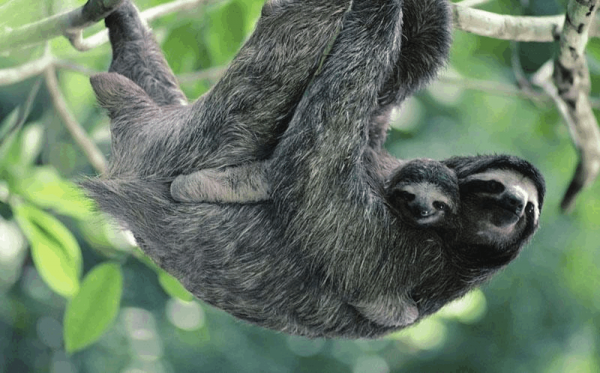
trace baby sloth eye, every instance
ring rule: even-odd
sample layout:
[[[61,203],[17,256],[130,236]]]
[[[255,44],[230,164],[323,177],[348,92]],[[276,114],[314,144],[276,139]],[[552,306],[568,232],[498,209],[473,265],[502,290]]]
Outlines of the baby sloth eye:
[[[448,205],[446,203],[439,201],[435,201],[433,202],[433,206],[436,210],[443,211],[447,211],[450,209]]]
[[[410,202],[414,200],[415,199],[415,195],[406,191],[398,191],[397,193],[398,197],[408,202]]]

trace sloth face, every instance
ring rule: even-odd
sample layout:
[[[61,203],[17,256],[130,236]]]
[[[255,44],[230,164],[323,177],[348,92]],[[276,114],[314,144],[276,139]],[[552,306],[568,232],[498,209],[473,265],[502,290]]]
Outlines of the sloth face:
[[[476,244],[491,245],[499,247],[527,238],[538,227],[540,210],[538,200],[538,192],[534,183],[528,178],[515,171],[509,170],[490,170],[469,176],[460,182],[461,206],[461,219],[464,229],[463,238]]]
[[[459,195],[458,180],[454,172],[440,162],[429,159],[415,159],[405,162],[391,173],[386,188],[388,202],[401,219],[409,224],[418,228],[442,228],[449,229],[455,225],[457,215],[459,207]]]
[[[431,182],[421,182],[417,183],[405,182],[401,182],[394,187],[393,194],[392,203],[396,209],[404,219],[413,225],[423,228],[436,227],[443,227],[451,225],[453,219],[456,215],[458,210],[458,201],[451,194],[444,190],[441,186]]]

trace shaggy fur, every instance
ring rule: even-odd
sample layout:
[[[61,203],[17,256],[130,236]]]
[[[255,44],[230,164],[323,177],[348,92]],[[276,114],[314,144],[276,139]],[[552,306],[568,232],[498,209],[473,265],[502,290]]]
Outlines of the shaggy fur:
[[[456,229],[456,221],[459,204],[459,188],[456,173],[440,162],[428,159],[416,159],[402,163],[393,171],[385,182],[385,197],[389,206],[397,213],[402,220],[417,227],[427,228],[432,227],[442,229]],[[269,182],[269,171],[272,166],[272,159],[232,167],[203,169],[187,175],[180,175],[171,184],[171,195],[177,202],[188,202],[250,203],[269,200],[272,188]]]
[[[528,195],[523,203],[535,204],[535,215],[529,207],[519,218],[518,230],[504,241],[479,248],[460,228],[449,240],[430,229],[418,229],[403,223],[390,209],[385,199],[385,179],[399,163],[382,150],[389,109],[432,78],[446,59],[449,46],[450,19],[446,0],[269,0],[255,31],[216,86],[192,105],[183,105],[184,99],[151,36],[128,1],[106,19],[114,54],[110,72],[91,78],[95,92],[111,118],[113,153],[109,173],[84,185],[102,209],[119,219],[135,236],[141,248],[199,298],[242,319],[275,330],[308,336],[376,337],[416,322],[481,283],[513,259],[536,229],[543,196],[543,180],[532,165],[512,157],[501,158],[503,166],[536,182],[537,196]],[[268,158],[273,162],[267,176],[273,199],[257,204],[224,205],[176,202],[169,192],[173,178],[203,169],[243,164]],[[459,182],[496,167],[495,158],[468,157],[449,160],[447,166],[456,170]],[[486,208],[471,196],[480,190],[464,190],[470,214],[477,215]],[[506,254],[487,257],[487,251]]]

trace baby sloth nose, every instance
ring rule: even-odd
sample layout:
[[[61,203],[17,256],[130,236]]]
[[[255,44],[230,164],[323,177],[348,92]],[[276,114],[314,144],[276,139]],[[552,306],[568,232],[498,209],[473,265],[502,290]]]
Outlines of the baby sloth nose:
[[[419,217],[425,217],[430,215],[434,212],[433,211],[425,208],[417,208],[415,211],[415,215],[416,215]]]
[[[414,217],[418,219],[421,218],[427,217],[434,214],[436,210],[432,205],[423,201],[419,201],[415,200],[410,203],[409,204],[410,209]]]

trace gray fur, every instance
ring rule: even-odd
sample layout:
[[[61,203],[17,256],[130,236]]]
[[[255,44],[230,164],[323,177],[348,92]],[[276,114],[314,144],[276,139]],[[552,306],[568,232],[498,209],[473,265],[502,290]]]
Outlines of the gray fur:
[[[384,195],[388,203],[402,220],[417,227],[429,228],[456,229],[456,222],[460,200],[458,182],[455,173],[440,162],[427,159],[417,159],[401,163],[387,178]],[[272,166],[272,160],[254,162],[234,167],[203,169],[187,175],[181,175],[175,178],[171,185],[171,195],[176,201],[184,202],[250,203],[269,200],[272,187],[268,180],[268,173]]]
[[[123,65],[113,63],[111,72],[91,79],[100,103],[107,108],[112,121],[113,151],[110,170],[103,178],[89,181],[84,185],[103,210],[112,214],[133,232],[140,247],[162,267],[177,277],[194,295],[242,319],[275,330],[308,336],[376,337],[416,322],[486,280],[513,259],[538,227],[529,208],[519,218],[517,229],[501,242],[478,243],[462,229],[447,236],[405,224],[392,211],[385,199],[385,177],[401,163],[381,149],[387,127],[386,114],[389,108],[432,78],[448,56],[450,18],[445,0],[281,0],[267,2],[257,28],[221,80],[209,93],[190,106],[183,106],[178,91],[170,84],[171,71],[148,45],[153,42],[128,1],[106,20],[115,56],[123,55]],[[229,204],[179,203],[170,196],[172,179],[208,168],[238,165],[269,158],[273,161],[266,178],[273,189],[270,200],[254,204]],[[541,210],[544,189],[542,176],[527,162],[508,156],[456,157],[444,163],[457,174],[461,193],[472,216],[487,209],[478,191],[461,187],[470,175],[500,168],[521,174],[534,181],[538,196],[526,196],[525,204],[536,197]],[[335,43],[316,76],[324,52],[335,37]],[[149,64],[148,68],[132,74],[141,58]],[[136,37],[119,39],[132,28]],[[458,220],[467,222],[461,208]]]

